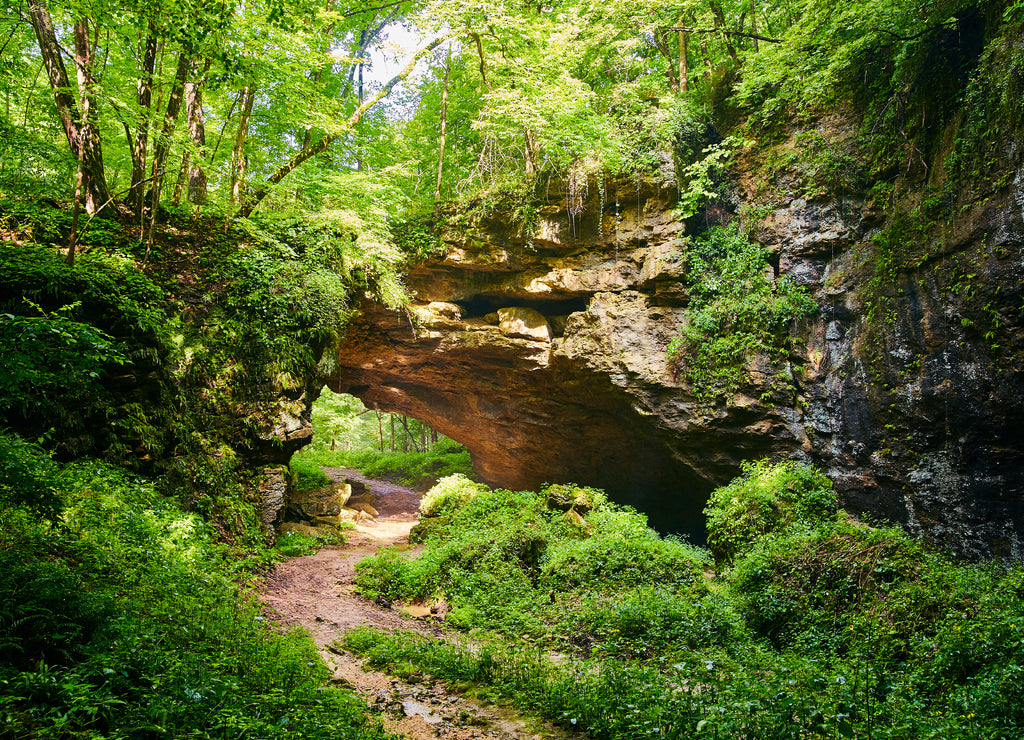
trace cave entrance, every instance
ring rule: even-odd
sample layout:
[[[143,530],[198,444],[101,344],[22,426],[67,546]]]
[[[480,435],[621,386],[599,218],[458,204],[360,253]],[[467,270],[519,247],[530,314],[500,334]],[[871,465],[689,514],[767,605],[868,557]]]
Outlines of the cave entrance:
[[[374,450],[381,452],[426,452],[447,438],[420,420],[400,414],[382,411],[365,406],[360,399],[347,393],[335,393],[325,387],[313,407],[313,444],[323,449],[347,452]]]
[[[432,486],[437,479],[455,473],[471,474],[472,460],[467,448],[416,417],[384,411],[367,404],[354,395],[336,392],[325,386],[313,406],[313,441],[293,458],[299,467],[311,465],[318,467],[361,470],[369,478],[385,479],[423,491]]]

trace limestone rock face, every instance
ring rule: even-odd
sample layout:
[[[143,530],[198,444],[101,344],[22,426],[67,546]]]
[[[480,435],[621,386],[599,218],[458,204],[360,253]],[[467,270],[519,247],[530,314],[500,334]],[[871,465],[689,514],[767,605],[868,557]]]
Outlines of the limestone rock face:
[[[311,522],[319,517],[337,517],[348,502],[352,494],[352,487],[346,483],[335,483],[329,486],[303,491],[292,491],[288,497],[286,511],[286,516],[289,520],[298,521],[306,520]]]
[[[286,475],[286,470],[283,466],[265,467],[260,478],[257,489],[260,501],[260,515],[262,523],[267,526],[272,525],[278,518],[280,513],[285,506],[287,490]]]
[[[519,337],[541,341],[550,341],[553,332],[545,316],[534,309],[519,307],[503,308],[498,310],[499,328],[503,335],[510,337]]]
[[[1007,176],[976,187],[968,205],[913,258],[890,270],[879,255],[879,234],[893,222],[870,201],[834,196],[803,199],[768,191],[750,162],[735,177],[736,198],[766,215],[749,224],[755,239],[772,251],[773,277],[787,277],[810,289],[820,308],[817,317],[790,328],[797,348],[782,364],[751,356],[741,388],[709,403],[684,384],[664,351],[687,314],[683,242],[687,227],[672,216],[673,192],[653,186],[612,185],[601,206],[593,196],[582,216],[570,218],[558,203],[542,211],[539,231],[531,237],[504,223],[486,224],[474,234],[446,234],[448,255],[413,267],[406,282],[418,300],[410,311],[420,322],[414,331],[406,317],[367,302],[350,326],[330,388],[358,395],[370,407],[417,417],[470,448],[478,474],[491,485],[532,489],[544,483],[571,482],[606,489],[612,498],[645,510],[657,527],[702,536],[702,508],[711,489],[735,477],[743,460],[774,456],[814,462],[828,472],[847,508],[896,522],[960,556],[1021,558],[1024,527],[1024,320],[1024,146],[1000,153]]]

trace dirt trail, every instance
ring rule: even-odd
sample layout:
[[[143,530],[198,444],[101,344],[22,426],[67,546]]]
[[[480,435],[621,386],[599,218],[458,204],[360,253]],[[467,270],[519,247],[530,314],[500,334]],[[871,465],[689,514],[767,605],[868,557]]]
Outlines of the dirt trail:
[[[393,484],[364,478],[355,470],[324,468],[331,478],[355,480],[367,486],[369,501],[380,513],[376,520],[360,522],[355,530],[346,531],[346,545],[326,547],[313,555],[289,560],[277,565],[266,581],[261,598],[280,624],[301,626],[311,634],[328,665],[334,669],[334,680],[353,688],[381,717],[388,730],[414,740],[453,739],[534,740],[540,738],[581,738],[554,727],[520,717],[503,707],[489,706],[448,691],[443,684],[429,679],[413,684],[365,667],[361,658],[329,647],[353,627],[365,625],[388,631],[410,630],[438,640],[447,637],[439,621],[426,622],[383,607],[354,593],[355,564],[385,546],[408,546],[408,533],[418,519],[419,493]]]

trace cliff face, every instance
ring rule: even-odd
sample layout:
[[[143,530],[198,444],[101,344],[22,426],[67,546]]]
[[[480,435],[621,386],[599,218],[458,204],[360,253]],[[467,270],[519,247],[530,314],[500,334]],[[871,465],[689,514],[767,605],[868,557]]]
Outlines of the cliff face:
[[[834,480],[847,509],[896,522],[960,555],[1020,558],[1024,525],[1024,388],[1022,384],[1022,280],[1024,276],[1024,170],[1019,149],[1011,144],[1001,153],[1003,174],[955,214],[922,222],[920,204],[911,230],[905,209],[881,209],[874,201],[819,193],[794,198],[783,170],[772,170],[762,159],[746,158],[732,175],[732,210],[742,202],[754,239],[771,249],[775,278],[788,276],[810,290],[820,308],[816,316],[790,328],[797,348],[782,364],[751,356],[743,386],[715,401],[701,401],[676,372],[665,351],[687,314],[682,238],[696,221],[679,222],[673,215],[674,188],[622,183],[590,198],[581,216],[568,215],[564,201],[545,208],[532,239],[497,220],[472,233],[447,233],[448,255],[416,266],[406,281],[416,300],[407,316],[368,303],[350,327],[330,388],[359,396],[371,407],[415,416],[470,447],[479,474],[492,485],[528,488],[546,482],[573,481],[605,488],[615,499],[647,511],[656,527],[702,535],[702,506],[710,490],[737,475],[741,461],[774,455],[815,462]],[[920,203],[920,194],[909,194],[904,203]]]

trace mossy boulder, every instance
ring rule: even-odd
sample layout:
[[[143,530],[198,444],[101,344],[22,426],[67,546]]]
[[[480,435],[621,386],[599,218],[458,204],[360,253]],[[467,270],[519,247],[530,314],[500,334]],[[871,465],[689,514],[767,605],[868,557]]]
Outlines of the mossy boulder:
[[[599,502],[600,493],[594,489],[568,484],[552,484],[543,491],[546,498],[546,504],[549,509],[566,512],[573,511],[581,515],[591,511]]]

